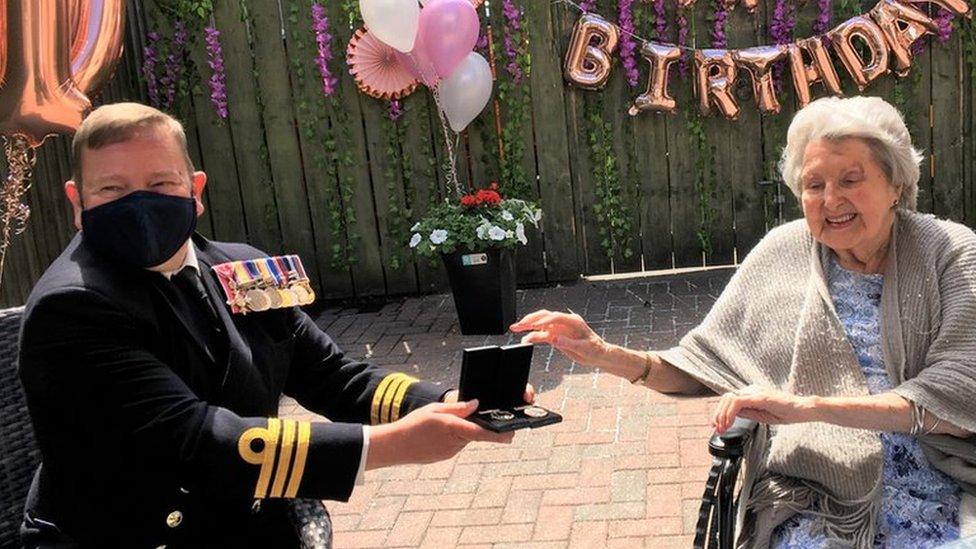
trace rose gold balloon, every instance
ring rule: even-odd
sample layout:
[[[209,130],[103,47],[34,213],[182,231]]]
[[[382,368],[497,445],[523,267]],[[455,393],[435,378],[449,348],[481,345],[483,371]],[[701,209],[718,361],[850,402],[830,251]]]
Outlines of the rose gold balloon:
[[[758,6],[758,0],[741,0],[742,5],[746,8],[749,13],[754,13]]]
[[[856,16],[841,24],[833,30],[828,33],[835,51],[857,85],[859,90],[863,91],[871,82],[888,72],[889,47],[879,26],[869,18],[862,16]],[[870,61],[865,61],[852,44],[855,37],[860,38],[866,45],[870,53]]]
[[[678,0],[678,5],[679,9],[685,9],[689,8],[693,6],[695,2],[695,0]]]
[[[0,134],[24,137],[32,147],[39,146],[46,136],[58,133],[68,133],[77,128],[91,104],[71,78],[69,60],[71,44],[70,21],[66,2],[51,0],[37,0],[23,1],[15,0],[0,2],[0,16],[6,20],[6,31],[0,40],[6,44],[6,66],[0,82]]]
[[[619,32],[617,27],[595,14],[584,14],[576,23],[570,42],[565,61],[565,78],[583,88],[593,90],[601,89],[609,78],[612,66],[612,54],[616,49],[619,37]]]
[[[748,71],[750,75],[754,94],[758,107],[762,113],[780,113],[781,106],[777,99],[775,87],[771,70],[774,63],[785,58],[788,54],[788,49],[786,45],[776,45],[750,48],[731,52],[733,59],[738,66]]]
[[[71,66],[72,78],[80,90],[90,97],[94,97],[111,78],[123,52],[125,13],[126,0],[71,0],[70,4],[79,12],[78,24],[84,26],[74,27],[75,37],[72,45]]]
[[[796,42],[788,46],[792,78],[800,108],[806,105],[811,101],[810,86],[814,83],[821,82],[830,94],[841,96],[842,92],[839,78],[826,48],[819,37],[815,37]],[[807,64],[804,58],[804,52],[810,57],[811,63]]]
[[[725,117],[732,120],[737,120],[740,110],[732,94],[732,87],[736,79],[737,69],[731,54],[728,50],[714,49],[695,50],[696,93],[699,101],[699,106],[703,114],[711,114],[711,107],[713,103]]]
[[[913,57],[911,51],[912,45],[926,34],[935,34],[938,30],[937,24],[924,13],[904,4],[891,0],[882,0],[870,11],[870,15],[882,31],[895,62],[894,72],[900,77],[906,76],[910,71]]]
[[[964,0],[906,0],[906,3],[911,4],[920,4],[928,1],[948,10],[957,16],[964,16],[968,18],[972,18],[972,7]]]
[[[659,111],[671,113],[676,112],[676,102],[668,93],[668,79],[671,65],[681,57],[681,50],[676,46],[651,42],[644,42],[641,51],[642,56],[649,61],[651,67],[647,91],[635,99],[634,104],[628,111],[631,116],[643,111]]]

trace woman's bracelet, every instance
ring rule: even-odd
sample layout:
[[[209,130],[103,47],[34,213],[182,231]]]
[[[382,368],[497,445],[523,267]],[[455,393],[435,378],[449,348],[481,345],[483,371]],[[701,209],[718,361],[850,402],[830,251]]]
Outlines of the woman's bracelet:
[[[927,428],[925,427],[927,410],[912,400],[911,404],[912,418],[912,425],[909,434],[914,437],[930,435],[934,433],[942,421],[940,417],[936,416],[933,424]]]
[[[639,376],[631,380],[631,384],[636,385],[644,385],[652,369],[651,352],[645,352],[644,367],[643,371]]]

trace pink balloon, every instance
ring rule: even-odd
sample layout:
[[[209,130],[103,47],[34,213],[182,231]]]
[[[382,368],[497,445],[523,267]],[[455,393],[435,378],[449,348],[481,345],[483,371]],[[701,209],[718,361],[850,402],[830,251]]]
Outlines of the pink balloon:
[[[442,78],[438,76],[432,59],[424,45],[423,40],[419,32],[418,33],[413,50],[407,53],[396,51],[395,55],[399,65],[408,71],[418,80],[430,88],[436,87]]]
[[[411,53],[415,64],[419,66],[421,81],[426,71],[425,66],[431,66],[439,79],[447,78],[458,65],[473,50],[478,38],[480,24],[477,13],[469,0],[431,0],[421,11],[419,25],[414,49]]]

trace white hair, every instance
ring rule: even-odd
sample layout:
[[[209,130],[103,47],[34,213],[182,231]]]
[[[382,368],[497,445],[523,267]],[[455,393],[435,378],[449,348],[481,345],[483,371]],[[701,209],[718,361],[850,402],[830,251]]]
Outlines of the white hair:
[[[857,96],[848,98],[826,97],[812,102],[798,112],[793,119],[788,130],[787,141],[779,165],[785,183],[796,196],[800,196],[800,179],[805,151],[810,142],[820,139],[835,141],[850,138],[857,138],[865,141],[870,148],[873,158],[886,176],[890,184],[900,190],[898,207],[912,210],[916,209],[920,170],[919,166],[924,157],[912,144],[911,137],[902,117],[895,107],[878,97]]]

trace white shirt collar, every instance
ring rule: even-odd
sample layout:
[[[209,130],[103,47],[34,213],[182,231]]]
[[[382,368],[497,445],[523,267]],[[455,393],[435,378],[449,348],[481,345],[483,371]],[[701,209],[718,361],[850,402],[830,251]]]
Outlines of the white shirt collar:
[[[159,271],[166,279],[171,279],[173,275],[177,273],[185,267],[191,267],[199,272],[200,270],[194,243],[193,243],[191,238],[188,243],[187,253],[182,264],[177,269],[170,271]]]

